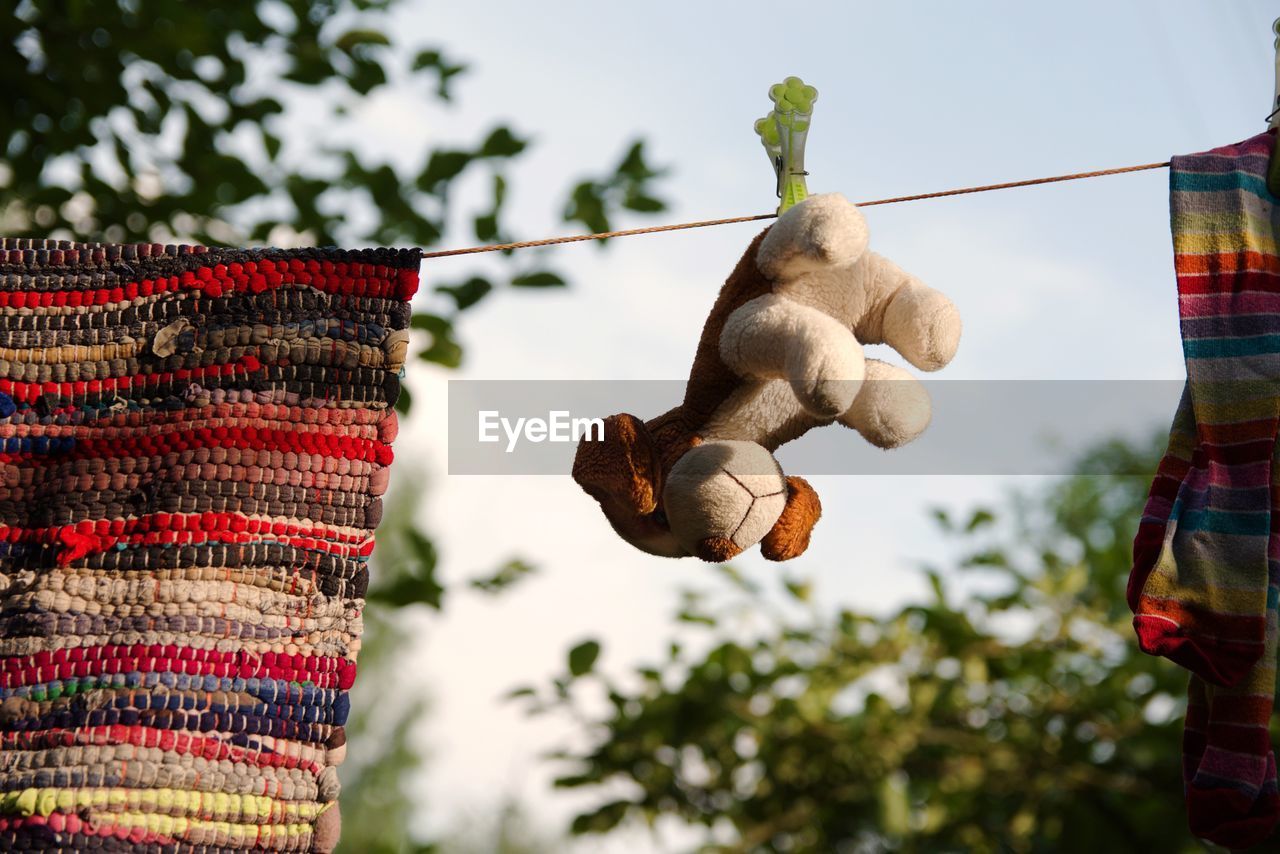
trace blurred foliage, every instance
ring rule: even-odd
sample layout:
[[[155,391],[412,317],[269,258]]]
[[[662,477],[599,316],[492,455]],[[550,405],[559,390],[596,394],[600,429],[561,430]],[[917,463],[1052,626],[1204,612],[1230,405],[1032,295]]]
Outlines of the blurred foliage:
[[[455,854],[484,850],[509,854],[535,854],[556,849],[534,830],[531,820],[513,803],[500,803],[493,812],[476,815],[453,827],[439,842],[424,842],[412,821],[420,812],[413,779],[427,767],[422,726],[429,711],[426,686],[408,675],[419,671],[404,653],[422,651],[416,642],[429,625],[425,616],[444,607],[447,589],[437,574],[439,563],[435,546],[415,526],[422,496],[422,474],[406,461],[396,474],[396,486],[385,502],[386,515],[378,530],[359,658],[360,672],[352,691],[352,715],[346,726],[349,748],[346,762],[341,766],[343,831],[339,851],[366,854]],[[514,558],[493,571],[458,583],[458,592],[490,596],[510,590],[537,572],[535,567]]]
[[[391,605],[371,604],[365,608],[359,663],[360,672],[351,693],[352,714],[345,726],[349,748],[341,770],[341,806],[343,827],[339,851],[375,854],[427,854],[436,848],[416,838],[410,826],[419,809],[415,798],[409,794],[414,775],[422,771],[427,758],[418,729],[428,711],[427,692],[402,678],[409,666],[403,652],[414,649],[415,626]],[[403,589],[407,579],[425,579],[422,603],[438,609],[442,590],[435,580],[435,552],[423,555],[417,541],[422,538],[412,529],[414,515],[419,509],[416,491],[397,489],[386,503],[388,510],[383,529],[394,534],[378,537],[374,570],[371,574],[370,603],[387,603],[387,591]]]
[[[442,143],[436,135],[397,139],[398,165],[375,156],[360,138],[386,134],[363,108],[397,87],[410,89],[425,104],[452,101],[467,66],[439,48],[400,44],[387,16],[402,0],[273,0],[226,4],[189,3],[178,0],[20,0],[0,21],[0,78],[7,94],[0,102],[0,231],[8,236],[172,243],[309,245],[358,244],[437,246],[460,211],[451,190],[474,173],[491,188],[468,212],[472,235],[450,235],[457,244],[514,240],[501,219],[508,194],[507,166],[529,148],[529,139],[505,124],[495,123],[470,144]],[[501,275],[470,272],[434,287],[441,304],[425,306],[413,324],[426,341],[416,354],[425,361],[456,368],[463,356],[454,328],[457,314],[480,303],[503,280],[516,287],[563,287],[564,277],[507,252]],[[604,177],[573,180],[563,207],[563,220],[609,231],[619,210],[655,214],[666,208],[651,185],[663,172],[647,164],[642,141],[633,141],[618,166]]]
[[[556,754],[568,767],[558,786],[599,792],[608,799],[572,822],[575,834],[604,833],[626,820],[650,822],[667,815],[707,828],[708,851],[984,852],[1204,851],[1187,831],[1181,795],[1179,747],[1186,674],[1166,661],[1144,655],[1135,646],[1124,596],[1132,538],[1150,479],[1080,475],[958,519],[939,509],[934,515],[960,555],[952,568],[925,568],[931,597],[882,617],[847,609],[830,615],[811,603],[808,584],[784,577],[782,596],[770,595],[729,566],[720,570],[716,592],[687,590],[676,621],[685,628],[663,659],[617,679],[573,664],[549,688],[512,691],[533,713],[554,711],[587,720],[588,745]],[[1112,442],[1081,461],[1080,471],[1154,471],[1155,451]]]
[[[546,831],[518,804],[508,800],[499,804],[493,812],[466,817],[458,822],[450,833],[441,839],[436,848],[436,854],[547,854],[563,850],[563,841]]]
[[[651,195],[650,183],[664,174],[664,170],[654,170],[645,160],[643,141],[637,141],[630,148],[612,174],[603,178],[583,181],[574,187],[564,213],[565,221],[579,221],[592,233],[612,231],[610,209],[616,207],[643,213],[656,213],[665,210],[665,203]]]

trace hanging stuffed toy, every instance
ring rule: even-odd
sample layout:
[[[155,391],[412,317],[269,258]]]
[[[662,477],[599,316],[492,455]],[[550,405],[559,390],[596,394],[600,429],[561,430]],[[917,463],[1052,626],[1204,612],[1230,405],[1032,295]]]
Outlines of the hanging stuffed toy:
[[[804,552],[822,509],[817,495],[805,479],[785,476],[771,452],[813,428],[839,421],[882,449],[900,446],[920,435],[930,420],[930,402],[922,385],[902,369],[864,356],[862,344],[887,343],[922,371],[938,370],[953,358],[960,334],[959,317],[951,301],[868,249],[868,231],[860,210],[836,193],[808,198],[803,150],[818,92],[794,76],[770,88],[774,109],[754,125],[775,171],[780,208],[778,221],[754,239],[721,290],[705,324],[681,405],[646,423],[627,413],[606,418],[603,438],[582,440],[573,467],[573,478],[595,499],[618,534],[637,548],[655,555],[725,561],[758,543],[766,559],[787,560]]]
[[[934,371],[948,364],[957,349],[961,323],[952,301],[868,249],[868,231],[861,211],[838,194],[824,194],[797,203],[752,242],[726,282],[706,321],[681,405],[645,423],[630,413],[606,418],[603,440],[580,442],[572,477],[595,499],[618,534],[645,553],[674,557],[693,555],[710,562],[726,561],[758,543],[766,559],[787,560],[803,553],[822,510],[817,494],[802,477],[785,477],[771,452],[813,428],[839,422],[880,448],[895,448],[919,436],[930,420],[930,401],[922,385],[904,369],[863,356],[863,344],[888,344],[919,370]]]

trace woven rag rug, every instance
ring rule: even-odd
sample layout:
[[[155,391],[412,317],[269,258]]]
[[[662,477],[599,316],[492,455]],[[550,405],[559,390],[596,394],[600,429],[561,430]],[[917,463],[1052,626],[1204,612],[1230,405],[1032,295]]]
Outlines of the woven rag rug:
[[[393,408],[408,342],[409,298],[418,287],[418,250],[252,250],[5,240],[0,252],[0,850],[331,850],[339,832],[337,764],[343,759],[349,688],[354,680],[368,567],[397,424]]]

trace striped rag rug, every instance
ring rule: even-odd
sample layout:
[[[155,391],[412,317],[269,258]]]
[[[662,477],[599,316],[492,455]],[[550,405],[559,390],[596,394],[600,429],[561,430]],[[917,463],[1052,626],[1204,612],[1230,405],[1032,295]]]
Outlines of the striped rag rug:
[[[339,835],[337,764],[344,758],[348,692],[354,680],[373,531],[381,516],[397,424],[393,408],[408,344],[409,298],[418,287],[418,250],[252,250],[7,240],[0,243],[0,850],[330,850]]]
[[[1185,794],[1191,829],[1198,835],[1234,849],[1256,845],[1270,836],[1280,816],[1275,761],[1269,735],[1276,681],[1277,591],[1280,586],[1280,511],[1280,466],[1277,462],[1277,435],[1280,418],[1280,212],[1264,181],[1276,136],[1266,132],[1239,144],[1171,159],[1171,218],[1187,381],[1136,537],[1128,598],[1141,648],[1148,653],[1166,656],[1192,672],[1183,744]]]

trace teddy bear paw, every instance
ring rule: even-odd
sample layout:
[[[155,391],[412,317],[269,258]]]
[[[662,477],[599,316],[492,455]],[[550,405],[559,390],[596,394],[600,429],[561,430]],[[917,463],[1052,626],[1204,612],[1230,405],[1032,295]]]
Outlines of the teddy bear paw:
[[[888,306],[885,318],[886,330],[896,349],[915,366],[925,371],[935,371],[947,365],[955,355],[961,334],[961,321],[955,305],[943,294],[922,286],[908,288]]]
[[[854,402],[861,384],[861,380],[833,379],[816,379],[818,380],[793,382],[793,386],[797,399],[804,409],[816,417],[823,419],[834,419],[846,412]]]

